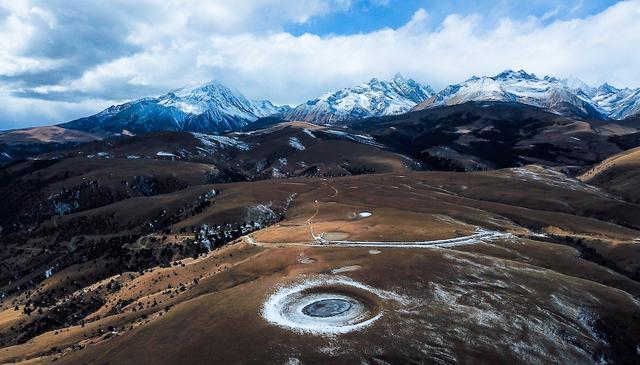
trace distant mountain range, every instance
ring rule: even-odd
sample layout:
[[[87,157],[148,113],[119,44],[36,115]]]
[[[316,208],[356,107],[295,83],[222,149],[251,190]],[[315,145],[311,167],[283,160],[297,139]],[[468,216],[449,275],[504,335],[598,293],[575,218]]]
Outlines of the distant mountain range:
[[[599,119],[614,119],[619,120],[640,113],[640,89],[618,89],[607,84],[593,88],[578,80],[559,79],[547,76],[540,78],[533,74],[529,74],[522,70],[518,71],[509,70],[492,77],[473,77],[459,84],[451,85],[413,108],[413,110],[421,110],[439,106],[456,105],[471,101],[490,101],[513,102],[534,106],[560,115],[582,119],[586,118]]]
[[[360,85],[328,93],[292,108],[288,106],[277,106],[267,100],[250,100],[240,93],[214,81],[202,85],[185,87],[158,97],[145,98],[119,105],[112,106],[95,115],[64,123],[62,127],[100,134],[122,133],[126,131],[133,133],[142,133],[162,130],[218,133],[246,127],[260,118],[272,116],[283,120],[311,122],[321,124],[337,124],[352,120],[402,114],[407,112],[460,104],[472,101],[494,101],[526,104],[560,115],[578,119],[620,120],[640,114],[640,89],[618,89],[606,83],[598,87],[591,87],[578,80],[562,79],[546,76],[541,78],[523,71],[508,70],[492,77],[473,77],[459,84],[451,85],[436,94],[430,86],[402,77],[399,73],[390,81],[374,79]]]

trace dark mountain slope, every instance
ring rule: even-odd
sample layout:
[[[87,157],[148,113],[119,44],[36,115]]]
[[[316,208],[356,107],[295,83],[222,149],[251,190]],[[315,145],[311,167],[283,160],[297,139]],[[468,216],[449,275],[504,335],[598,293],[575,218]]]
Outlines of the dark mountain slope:
[[[571,119],[546,112],[538,108],[515,103],[487,102],[469,102],[464,104],[424,110],[396,116],[355,121],[349,127],[369,134],[381,143],[398,152],[406,154],[427,164],[430,168],[449,170],[483,170],[518,166],[531,163],[539,163],[552,166],[571,165],[588,165],[602,160],[625,149],[631,141],[619,141],[618,136],[638,131],[632,127],[598,121],[586,121]]]

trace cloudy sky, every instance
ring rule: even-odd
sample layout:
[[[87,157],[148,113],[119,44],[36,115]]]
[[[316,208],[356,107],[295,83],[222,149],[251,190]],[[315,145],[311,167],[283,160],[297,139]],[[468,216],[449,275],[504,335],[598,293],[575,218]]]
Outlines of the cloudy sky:
[[[579,78],[594,85],[607,81],[619,87],[640,87],[640,1],[574,0],[567,1],[537,0],[236,0],[113,0],[109,1],[43,0],[0,0],[0,129],[57,123],[94,113],[112,104],[145,96],[158,95],[181,86],[217,79],[253,98],[265,98],[277,103],[297,104],[326,92],[366,81],[372,77],[387,78],[398,72],[438,89],[464,80],[473,75],[494,75],[505,69],[521,69],[541,75]]]

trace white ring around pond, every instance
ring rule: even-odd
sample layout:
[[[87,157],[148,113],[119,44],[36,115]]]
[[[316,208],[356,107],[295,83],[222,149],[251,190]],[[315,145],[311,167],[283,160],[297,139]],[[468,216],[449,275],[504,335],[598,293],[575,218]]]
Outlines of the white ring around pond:
[[[297,332],[322,335],[333,335],[342,334],[366,328],[383,316],[383,309],[356,293],[365,291],[368,296],[381,300],[386,299],[394,299],[398,300],[397,295],[376,289],[343,277],[338,278],[314,279],[308,280],[300,284],[278,290],[267,299],[263,306],[262,313],[264,319],[271,323]]]

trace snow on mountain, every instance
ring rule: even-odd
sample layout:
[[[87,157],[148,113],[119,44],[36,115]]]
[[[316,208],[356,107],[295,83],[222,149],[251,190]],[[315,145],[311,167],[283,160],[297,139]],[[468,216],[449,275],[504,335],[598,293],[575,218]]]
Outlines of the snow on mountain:
[[[618,89],[606,83],[595,89],[589,89],[587,92],[588,94],[601,108],[609,113],[613,112],[617,105],[624,97],[628,96],[627,90]]]
[[[287,105],[281,105],[277,106],[272,103],[268,100],[255,100],[251,102],[258,111],[262,118],[263,117],[275,115],[281,115],[293,109]]]
[[[215,80],[202,85],[183,87],[156,98],[144,98],[134,101],[110,107],[95,115],[70,122],[61,125],[68,128],[90,131],[100,131],[116,133],[126,130],[136,133],[164,130],[204,132],[216,132],[241,128],[260,118],[287,111],[289,107],[277,107],[267,100],[253,101],[248,99],[237,91],[230,89]]]
[[[606,83],[595,89],[593,89],[590,96],[601,108],[607,112],[609,117],[617,120],[624,119],[628,117],[640,114],[640,89],[618,89]]]
[[[627,118],[633,116],[640,116],[640,89],[635,89],[631,94],[621,100],[617,109],[615,113],[612,114],[612,118],[617,119],[622,119]]]
[[[210,154],[215,153],[218,148],[227,148],[231,147],[243,151],[247,151],[251,149],[251,146],[235,137],[210,135],[202,133],[192,132],[192,133],[200,142],[204,146],[200,148],[203,152]]]
[[[492,77],[473,77],[459,84],[450,85],[436,94],[430,87],[405,78],[398,74],[390,81],[374,79],[360,85],[329,93],[292,108],[288,106],[276,106],[267,100],[250,100],[240,93],[214,81],[201,85],[183,87],[158,97],[149,97],[110,107],[94,115],[65,123],[62,127],[92,132],[96,134],[129,132],[140,133],[164,130],[214,133],[242,128],[262,117],[278,116],[286,120],[298,120],[326,124],[335,124],[345,121],[380,116],[400,114],[410,111],[464,103],[470,101],[496,101],[528,104],[558,114],[576,118],[623,119],[640,114],[640,89],[618,89],[606,83],[594,89],[578,79],[559,79],[547,76],[541,78],[523,71],[508,70]]]
[[[428,86],[420,84],[410,79],[406,79],[398,74],[390,81],[383,81],[373,78],[367,83],[333,92],[328,93],[318,98],[299,105],[287,112],[283,113],[283,120],[298,120],[318,123],[329,124],[348,120],[379,116],[399,114],[407,112],[416,105],[434,94],[433,90]]]
[[[420,110],[439,106],[460,104],[470,101],[490,101],[515,102],[535,106],[562,115],[585,118],[604,118],[607,113],[603,110],[580,89],[575,90],[570,87],[568,82],[551,77],[539,78],[522,70],[518,71],[507,70],[493,77],[473,77],[460,84],[449,86],[440,92],[416,106],[413,110]]]

